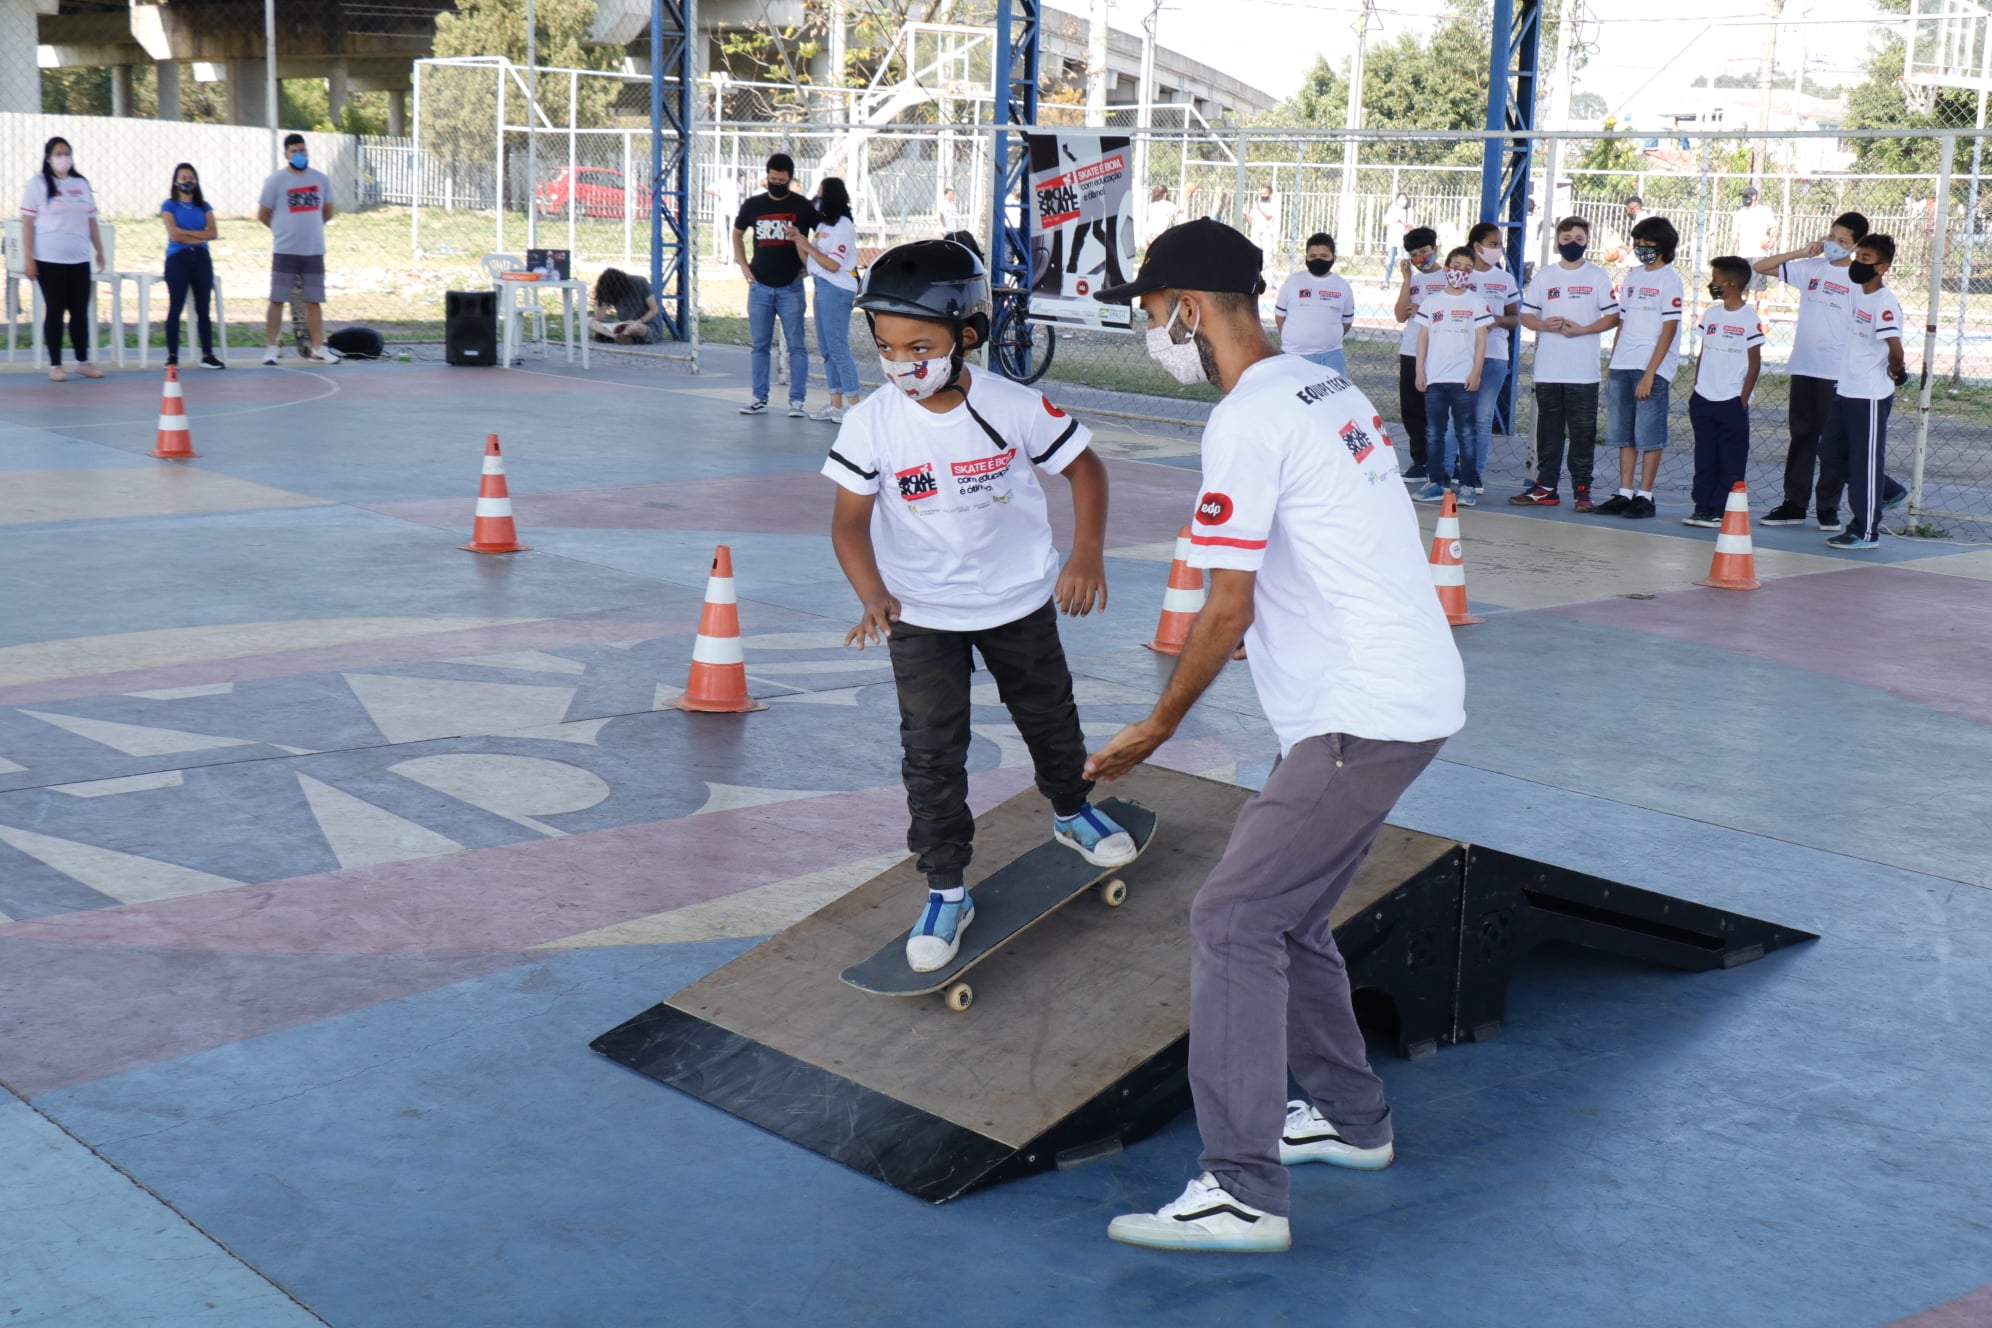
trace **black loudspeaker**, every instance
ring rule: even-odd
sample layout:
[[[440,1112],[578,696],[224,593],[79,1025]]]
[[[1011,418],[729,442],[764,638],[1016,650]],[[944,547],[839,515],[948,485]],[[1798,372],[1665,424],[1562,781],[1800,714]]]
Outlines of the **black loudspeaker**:
[[[497,364],[496,323],[496,292],[488,290],[476,291],[451,290],[445,294],[446,334],[446,363],[453,365],[483,366]]]

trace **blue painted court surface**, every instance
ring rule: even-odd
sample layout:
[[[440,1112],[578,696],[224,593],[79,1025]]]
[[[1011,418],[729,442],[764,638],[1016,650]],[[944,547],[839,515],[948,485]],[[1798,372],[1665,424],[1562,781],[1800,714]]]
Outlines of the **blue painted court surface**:
[[[745,364],[717,350],[700,377],[629,365],[474,371],[392,363],[206,374],[186,384],[196,463],[151,461],[158,379],[134,373],[63,385],[0,375],[0,1085],[0,1324],[201,1326],[1268,1324],[1832,1328],[1992,1325],[1992,1066],[1983,1019],[1992,991],[1992,550],[1890,541],[1874,557],[1832,553],[1812,530],[1757,531],[1758,592],[1700,590],[1715,532],[1650,523],[1485,508],[1462,515],[1470,598],[1487,623],[1457,630],[1469,677],[1469,723],[1399,806],[1396,823],[1817,932],[1820,939],[1728,972],[1687,975],[1575,950],[1539,950],[1510,991],[1503,1035],[1410,1063],[1372,1047],[1392,1096],[1399,1160],[1386,1172],[1298,1171],[1289,1255],[1173,1256],[1108,1243],[1108,1218],[1172,1200],[1196,1168],[1190,1116],[1117,1156],[928,1206],[607,1061],[588,1042],[890,865],[903,843],[894,696],[882,653],[839,647],[855,605],[828,549],[827,425],[739,415]],[[1107,614],[1066,627],[1084,721],[1096,740],[1147,711],[1169,665],[1149,652],[1174,537],[1196,493],[1195,435],[1097,419],[1113,488]],[[756,715],[679,713],[713,545],[731,545]],[[1255,787],[1275,750],[1245,674],[1232,670],[1157,759],[1176,768]],[[526,555],[463,553],[486,433],[500,434]],[[991,688],[976,693],[973,800],[985,809],[1026,785],[1028,758]]]

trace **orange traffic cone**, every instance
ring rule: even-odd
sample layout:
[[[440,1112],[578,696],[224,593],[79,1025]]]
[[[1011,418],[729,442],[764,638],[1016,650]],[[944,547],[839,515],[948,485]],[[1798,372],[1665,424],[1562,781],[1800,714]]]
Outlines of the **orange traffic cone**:
[[[1455,494],[1447,492],[1435,527],[1430,557],[1433,580],[1448,622],[1452,626],[1480,624],[1485,620],[1470,613],[1467,597],[1460,531]]]
[[[156,458],[173,459],[190,459],[200,457],[193,449],[184,407],[182,387],[178,378],[176,366],[168,365],[166,371],[155,448],[149,455]]]
[[[1754,573],[1754,556],[1749,524],[1747,485],[1738,481],[1728,495],[1708,578],[1697,581],[1698,585],[1728,590],[1752,590],[1761,586]]]
[[[1191,527],[1185,526],[1179,531],[1156,635],[1146,646],[1155,652],[1173,656],[1180,654],[1188,636],[1192,622],[1204,605],[1206,598],[1205,582],[1201,570],[1189,566],[1187,561],[1191,546]]]
[[[488,436],[471,542],[459,547],[466,551],[489,554],[528,551],[529,547],[517,542],[517,536],[498,437],[495,433]]]
[[[686,687],[674,705],[685,711],[713,713],[745,713],[768,708],[748,694],[730,550],[726,545],[716,547]]]

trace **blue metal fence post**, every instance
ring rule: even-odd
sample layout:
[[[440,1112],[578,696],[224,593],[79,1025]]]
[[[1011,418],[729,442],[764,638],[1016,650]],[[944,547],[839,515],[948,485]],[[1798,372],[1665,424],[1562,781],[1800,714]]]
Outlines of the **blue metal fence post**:
[[[1534,141],[1526,136],[1535,128],[1541,5],[1540,0],[1493,0],[1490,52],[1490,81],[1485,129],[1511,137],[1484,140],[1481,216],[1502,226],[1504,253],[1519,287],[1524,269],[1530,170]],[[1496,408],[1495,427],[1499,432],[1512,433],[1517,400],[1521,349],[1520,328],[1508,329],[1511,372]]]
[[[676,341],[689,340],[691,309],[690,172],[696,87],[691,73],[696,0],[652,0],[650,31],[651,79],[651,170],[650,263],[651,289],[656,293],[665,332]]]
[[[991,205],[991,275],[993,284],[1012,286],[1027,292],[1031,282],[1030,211],[1024,188],[1028,171],[1028,152],[1021,141],[1013,151],[1006,125],[1037,125],[1040,41],[1040,0],[997,0],[996,25],[994,132],[992,149],[994,190]],[[1010,203],[1013,191],[1018,201]]]

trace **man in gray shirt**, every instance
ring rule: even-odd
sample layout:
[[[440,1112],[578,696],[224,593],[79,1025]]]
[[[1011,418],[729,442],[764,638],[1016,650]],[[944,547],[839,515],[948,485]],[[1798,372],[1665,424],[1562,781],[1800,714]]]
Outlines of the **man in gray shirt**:
[[[325,298],[325,224],[334,217],[329,178],[311,167],[303,135],[293,132],[284,138],[286,165],[267,178],[260,197],[257,219],[272,230],[273,240],[270,293],[266,314],[266,348],[262,364],[277,365],[282,307],[297,288],[306,306],[310,347],[303,357],[324,363],[330,359],[323,350],[322,304]]]

